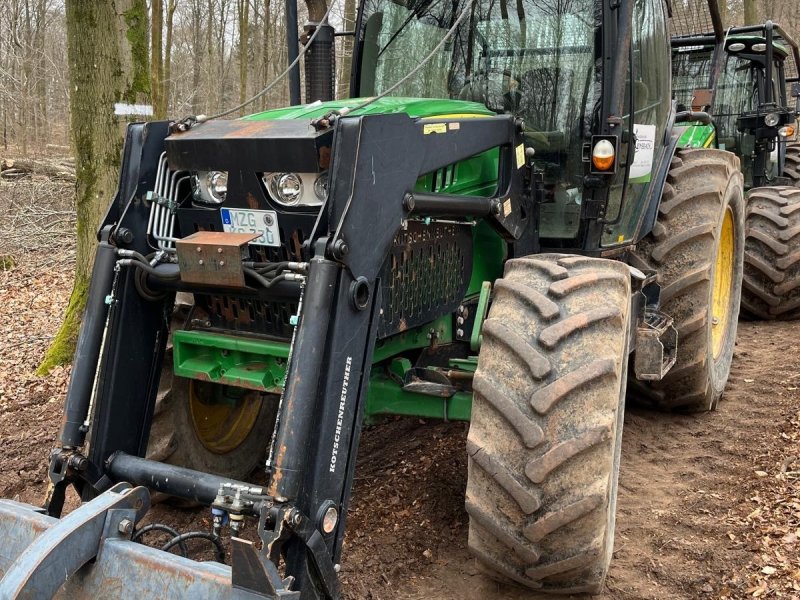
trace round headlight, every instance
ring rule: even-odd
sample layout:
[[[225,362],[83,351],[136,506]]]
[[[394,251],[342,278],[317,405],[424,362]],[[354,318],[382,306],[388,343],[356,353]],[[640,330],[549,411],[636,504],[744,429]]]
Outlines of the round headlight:
[[[261,174],[262,179],[271,200],[281,205],[288,207],[306,208],[319,206],[323,203],[327,193],[327,174],[309,173],[266,172]]]
[[[765,117],[764,121],[767,127],[775,127],[780,121],[780,115],[777,113],[768,113]]]
[[[322,174],[317,177],[314,183],[314,192],[316,196],[320,201],[324,201],[326,199],[328,191],[328,172]]]
[[[275,192],[276,190],[277,198],[281,203],[292,206],[298,203],[302,197],[303,187],[302,181],[298,175],[293,173],[284,173],[278,175],[276,179]]]
[[[223,203],[226,199],[228,180],[228,172],[212,171],[207,174],[207,182],[209,194],[214,201],[218,203]]]
[[[192,181],[193,196],[195,201],[205,204],[216,205],[221,204],[225,202],[227,193],[228,173],[220,171],[201,171],[194,174]]]

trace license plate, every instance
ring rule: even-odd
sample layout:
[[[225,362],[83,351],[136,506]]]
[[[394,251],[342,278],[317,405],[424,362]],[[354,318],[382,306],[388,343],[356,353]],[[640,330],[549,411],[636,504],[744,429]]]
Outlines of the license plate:
[[[221,208],[221,215],[224,232],[260,234],[258,238],[249,243],[254,245],[280,246],[280,235],[278,227],[277,213],[275,211]]]

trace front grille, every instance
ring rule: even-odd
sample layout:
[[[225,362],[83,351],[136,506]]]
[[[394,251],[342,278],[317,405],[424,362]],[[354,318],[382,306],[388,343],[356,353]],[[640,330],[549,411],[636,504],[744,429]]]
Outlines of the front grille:
[[[291,338],[292,328],[290,321],[291,316],[297,313],[297,302],[273,302],[227,295],[205,295],[195,294],[196,314],[206,314],[208,323],[203,326],[215,329],[259,334],[280,338]]]
[[[468,286],[472,268],[472,235],[470,226],[434,223],[427,225],[417,222],[410,222],[407,229],[396,236],[391,252],[381,274],[383,285],[384,310],[378,337],[385,337],[429,321],[454,310],[462,300]]]

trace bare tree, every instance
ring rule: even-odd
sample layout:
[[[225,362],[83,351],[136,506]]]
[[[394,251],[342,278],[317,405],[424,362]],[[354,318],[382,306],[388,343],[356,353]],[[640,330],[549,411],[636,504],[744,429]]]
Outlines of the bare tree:
[[[71,90],[72,137],[76,153],[76,190],[77,240],[75,282],[63,324],[39,368],[39,373],[46,373],[51,367],[71,360],[87,296],[94,254],[96,229],[116,187],[122,144],[121,128],[115,115],[115,103],[143,100],[149,92],[147,26],[147,11],[145,0],[66,0],[66,19]]]

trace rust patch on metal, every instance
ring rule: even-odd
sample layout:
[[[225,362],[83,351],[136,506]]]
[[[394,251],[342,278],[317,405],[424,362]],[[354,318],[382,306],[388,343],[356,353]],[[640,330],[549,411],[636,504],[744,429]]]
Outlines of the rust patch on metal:
[[[273,496],[273,497],[277,495],[277,491],[278,485],[282,479],[282,465],[285,459],[287,449],[285,445],[281,445],[278,449],[274,463],[268,491],[269,495]]]
[[[247,192],[245,200],[249,208],[256,210],[259,209],[259,205],[258,201],[255,197],[251,192]]]
[[[230,131],[225,134],[224,138],[255,137],[259,137],[259,134],[263,132],[268,131],[273,128],[273,123],[268,120],[263,121],[237,121]]]
[[[247,256],[247,243],[257,238],[259,234],[244,233],[199,231],[176,243],[180,274],[182,282],[206,285],[213,285],[238,288],[246,287],[242,262]]]
[[[319,164],[322,169],[328,169],[330,164],[331,156],[331,148],[328,146],[322,146],[319,150]]]

